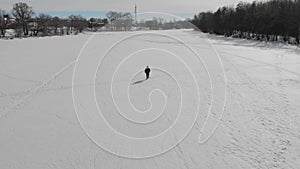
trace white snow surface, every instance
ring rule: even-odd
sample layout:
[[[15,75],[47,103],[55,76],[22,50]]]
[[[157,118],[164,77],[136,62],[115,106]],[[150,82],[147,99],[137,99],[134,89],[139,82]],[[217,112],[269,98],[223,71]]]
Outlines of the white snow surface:
[[[0,40],[0,169],[7,169],[116,169],[198,169],[202,168],[219,169],[248,169],[252,168],[263,169],[298,169],[300,164],[300,47],[281,44],[260,42],[209,35],[190,30],[170,30],[168,31],[122,32],[85,33],[77,36],[72,36]],[[144,77],[143,70],[147,64],[152,68],[150,79],[139,83]],[[129,138],[150,138],[165,131],[165,136],[143,140]],[[121,133],[129,137],[116,137],[115,133]],[[115,134],[108,133],[113,127]],[[112,127],[107,129],[107,123]]]

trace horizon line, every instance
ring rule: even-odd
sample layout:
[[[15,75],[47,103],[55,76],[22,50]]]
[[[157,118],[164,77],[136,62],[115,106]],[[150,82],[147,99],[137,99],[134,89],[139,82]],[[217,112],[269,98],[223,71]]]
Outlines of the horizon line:
[[[34,12],[37,14],[41,14],[42,13],[47,14],[51,16],[55,16],[62,17],[62,18],[67,17],[73,14],[78,14],[82,15],[82,16],[87,18],[98,17],[105,17],[106,19],[106,15],[109,11],[113,11],[114,10],[111,10],[107,11],[38,11]],[[192,13],[169,13],[169,14],[184,18],[185,19],[187,19],[192,17],[196,14]],[[125,11],[115,11],[118,12],[127,12]],[[144,12],[137,12],[140,13],[146,13]],[[133,13],[135,12],[131,12],[129,13]]]

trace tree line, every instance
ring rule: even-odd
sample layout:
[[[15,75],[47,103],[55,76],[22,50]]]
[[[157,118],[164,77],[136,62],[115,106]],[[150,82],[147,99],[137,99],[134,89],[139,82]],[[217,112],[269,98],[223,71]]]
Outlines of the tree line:
[[[255,1],[251,3],[242,2],[238,3],[235,7],[231,6],[232,7],[225,6],[220,8],[214,12],[202,12],[197,15],[195,15],[191,22],[204,32],[214,33],[215,34],[235,37],[268,41],[281,41],[299,44],[300,34],[300,0],[269,0],[271,1],[259,2]]]
[[[22,2],[18,2],[13,5],[12,9],[8,12],[0,9],[0,37],[11,37],[9,38],[18,37],[45,36],[60,35],[77,34],[82,32],[83,30],[92,31],[106,30],[111,31],[124,31],[146,29],[154,30],[165,29],[171,29],[190,28],[190,22],[186,21],[167,21],[161,18],[156,18],[145,20],[135,21],[134,17],[131,13],[127,12],[120,12],[110,11],[106,13],[106,18],[91,18],[87,19],[79,15],[71,15],[67,18],[53,17],[49,15],[42,13],[36,14],[32,7]],[[6,35],[9,30],[14,30],[13,35]]]
[[[44,36],[59,35],[77,34],[81,32],[86,29],[93,30],[103,27],[108,24],[108,18],[93,18],[87,19],[80,15],[71,15],[66,18],[57,17],[57,16],[53,17],[47,14],[42,13],[36,14],[31,6],[27,4],[22,2],[18,2],[13,5],[12,10],[8,12],[0,9],[0,37],[5,37],[7,30],[14,30],[14,37]]]

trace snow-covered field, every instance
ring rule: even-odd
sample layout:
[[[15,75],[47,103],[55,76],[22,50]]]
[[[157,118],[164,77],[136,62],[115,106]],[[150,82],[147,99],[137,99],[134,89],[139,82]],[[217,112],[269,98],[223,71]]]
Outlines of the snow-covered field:
[[[233,168],[296,169],[300,167],[300,49],[295,46],[234,39],[208,35],[208,40],[203,33],[187,30],[171,30],[173,31],[125,32],[86,33],[76,36],[0,40],[0,168],[45,169],[94,169],[98,168],[105,169],[144,169],[148,168],[171,169],[183,168],[194,169],[204,168],[219,169]],[[150,79],[144,82],[143,70],[147,64],[152,68]]]

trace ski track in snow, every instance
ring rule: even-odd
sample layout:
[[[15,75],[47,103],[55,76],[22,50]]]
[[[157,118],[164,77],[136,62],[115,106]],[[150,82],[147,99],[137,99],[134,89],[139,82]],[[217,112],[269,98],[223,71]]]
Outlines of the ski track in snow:
[[[179,145],[175,147],[172,151],[152,159],[134,160],[120,158],[112,155],[102,150],[83,135],[78,123],[68,113],[75,114],[72,105],[61,114],[54,113],[53,123],[65,127],[57,131],[58,136],[69,135],[76,140],[68,142],[66,137],[61,137],[61,147],[46,140],[36,141],[34,137],[42,139],[44,137],[28,132],[26,138],[34,143],[38,142],[43,147],[51,146],[48,151],[41,149],[32,151],[26,148],[27,143],[22,143],[20,128],[30,125],[22,121],[18,122],[16,118],[8,118],[9,113],[14,113],[14,116],[19,116],[16,112],[21,113],[23,109],[30,109],[30,105],[34,105],[38,97],[40,101],[49,94],[68,99],[60,94],[65,92],[70,93],[72,85],[61,82],[59,78],[73,68],[75,60],[67,64],[47,78],[41,81],[30,80],[11,76],[2,72],[0,76],[22,83],[31,83],[35,86],[30,89],[8,93],[1,90],[0,99],[13,99],[10,103],[1,107],[0,122],[1,126],[0,137],[9,137],[14,144],[0,140],[1,146],[12,146],[5,152],[1,151],[0,155],[5,161],[0,161],[0,168],[90,168],[135,168],[139,169],[154,168],[184,168],[188,169],[201,168],[209,168],[213,169],[224,168],[238,169],[242,168],[273,169],[297,169],[300,165],[300,104],[300,76],[299,69],[291,70],[284,61],[292,58],[291,62],[300,63],[300,53],[287,52],[294,50],[287,47],[269,48],[269,52],[250,44],[254,42],[243,41],[237,45],[235,39],[210,36],[209,37],[222,59],[227,77],[227,97],[225,113],[216,132],[208,142],[202,145],[197,144],[198,133],[201,128],[196,121],[195,127],[197,131],[193,132]],[[13,150],[19,147],[28,151],[19,153],[32,155],[22,159]],[[20,126],[11,127],[8,123],[21,124]],[[39,119],[47,115],[41,112]],[[50,154],[50,149],[54,149],[56,153]],[[193,47],[201,47],[195,44],[193,40]],[[298,55],[296,59],[290,55]],[[83,83],[82,86],[93,85]],[[190,33],[185,31],[184,35]],[[254,57],[258,55],[262,58]],[[68,126],[70,123],[73,127]]]
[[[1,112],[3,113],[0,116],[0,121],[6,118],[9,113],[13,111],[17,111],[15,109],[20,107],[23,104],[29,99],[32,97],[36,96],[41,90],[41,89],[46,87],[48,85],[59,76],[65,72],[68,69],[74,65],[76,61],[75,60],[71,62],[58,71],[48,78],[46,80],[39,82],[39,85],[38,85],[32,89],[29,90],[24,92],[24,96],[21,98],[15,101],[10,105],[4,107]]]

